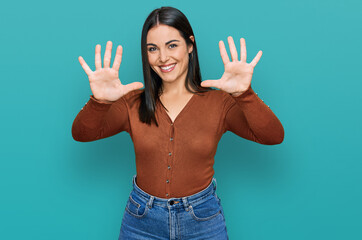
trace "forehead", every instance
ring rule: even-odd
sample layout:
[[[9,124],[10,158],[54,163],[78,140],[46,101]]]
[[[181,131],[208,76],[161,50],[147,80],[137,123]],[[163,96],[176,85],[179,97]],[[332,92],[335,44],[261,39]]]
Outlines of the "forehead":
[[[147,37],[147,43],[164,43],[170,40],[177,39],[181,41],[182,39],[182,37],[177,29],[173,27],[171,27],[167,25],[160,24],[151,28],[148,32]]]

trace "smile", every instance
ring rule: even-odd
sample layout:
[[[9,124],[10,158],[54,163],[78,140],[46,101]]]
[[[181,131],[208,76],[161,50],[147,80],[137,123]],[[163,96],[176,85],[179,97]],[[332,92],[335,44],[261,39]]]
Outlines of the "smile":
[[[161,71],[164,72],[170,72],[174,69],[176,64],[171,64],[173,65],[170,65],[166,67],[160,67]]]

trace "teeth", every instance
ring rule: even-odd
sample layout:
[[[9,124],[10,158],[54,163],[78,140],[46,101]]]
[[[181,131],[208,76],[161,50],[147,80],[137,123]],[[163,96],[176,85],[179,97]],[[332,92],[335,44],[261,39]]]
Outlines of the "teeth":
[[[167,70],[175,66],[175,64],[174,64],[172,65],[171,65],[167,67],[161,67],[161,69],[166,70]]]

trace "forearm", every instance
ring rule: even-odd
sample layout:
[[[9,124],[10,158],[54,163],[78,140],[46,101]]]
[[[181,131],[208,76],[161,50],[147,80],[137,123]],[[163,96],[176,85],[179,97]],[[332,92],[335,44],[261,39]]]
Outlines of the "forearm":
[[[95,101],[99,103],[110,104],[114,103],[115,101],[100,100],[95,98],[94,95],[91,95],[90,98]]]
[[[284,128],[279,120],[269,107],[256,94],[250,86],[249,89],[235,97],[232,95],[237,105],[242,112],[242,114],[236,112],[238,110],[230,110],[237,113],[230,113],[235,116],[240,115],[238,116],[244,115],[242,117],[245,122],[249,128],[250,135],[252,140],[259,143],[268,145],[279,144],[283,141],[284,137]]]
[[[87,142],[97,140],[101,134],[104,116],[108,111],[112,104],[107,104],[101,103],[91,97],[85,105],[78,114],[73,122],[72,127],[72,135],[74,140],[82,142]]]

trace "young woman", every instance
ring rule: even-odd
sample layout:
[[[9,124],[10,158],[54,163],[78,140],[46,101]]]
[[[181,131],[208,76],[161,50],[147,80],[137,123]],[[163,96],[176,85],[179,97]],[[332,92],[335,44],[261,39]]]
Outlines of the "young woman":
[[[163,7],[153,10],[144,23],[141,41],[143,69],[145,89],[140,81],[124,85],[120,81],[118,73],[122,58],[122,47],[118,45],[113,65],[110,68],[112,42],[107,42],[102,69],[101,56],[101,46],[97,44],[95,52],[95,62],[96,70],[92,71],[81,56],[78,60],[88,76],[92,94],[89,100],[75,118],[72,128],[73,139],[82,142],[92,141],[112,136],[123,131],[130,133],[135,149],[137,174],[133,175],[132,182],[133,189],[130,194],[125,209],[122,221],[119,239],[228,239],[224,215],[220,199],[216,193],[216,181],[213,168],[214,158],[219,140],[226,131],[230,131],[245,139],[269,145],[282,143],[284,136],[284,128],[271,110],[257,95],[251,87],[253,70],[262,55],[261,50],[251,63],[246,63],[246,54],[245,39],[240,39],[241,48],[240,61],[233,39],[228,37],[231,56],[230,60],[223,42],[219,42],[220,52],[226,70],[220,80],[208,80],[201,82],[201,78],[195,37],[189,22],[183,13],[173,7]]]

